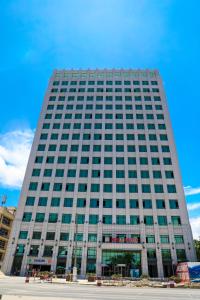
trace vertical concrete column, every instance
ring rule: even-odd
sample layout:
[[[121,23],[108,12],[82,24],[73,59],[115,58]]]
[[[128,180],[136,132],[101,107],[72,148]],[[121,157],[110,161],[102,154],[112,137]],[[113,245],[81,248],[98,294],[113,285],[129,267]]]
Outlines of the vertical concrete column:
[[[101,276],[101,270],[102,272],[101,268],[102,256],[102,249],[97,246],[97,250],[96,265],[96,272],[97,276]]]
[[[143,250],[142,248],[141,255],[141,259],[142,271],[142,275],[148,275],[148,264],[147,255],[147,251],[145,247]]]
[[[161,253],[161,249],[156,248],[157,265],[158,272],[158,276],[159,278],[163,278],[164,277],[163,268],[162,257]]]
[[[71,269],[72,265],[72,257],[73,247],[71,244],[71,248],[69,245],[68,249],[68,253],[67,258],[66,268],[67,270],[71,270],[72,271]]]
[[[58,247],[59,246],[55,245],[53,251],[52,260],[51,267],[51,271],[54,272],[56,271],[57,258],[58,254]]]
[[[82,250],[82,254],[81,269],[81,275],[84,276],[86,275],[86,271],[87,259],[87,247],[84,245],[82,249],[84,250]]]
[[[28,244],[29,245],[25,245],[23,257],[21,268],[20,275],[23,276],[25,275],[28,267],[27,264],[27,257],[30,249],[30,245]]]

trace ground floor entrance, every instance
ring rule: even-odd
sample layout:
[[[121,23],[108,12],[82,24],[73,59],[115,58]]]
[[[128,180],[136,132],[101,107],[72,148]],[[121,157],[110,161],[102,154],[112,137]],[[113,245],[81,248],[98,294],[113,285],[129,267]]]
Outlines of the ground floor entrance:
[[[141,253],[140,251],[120,250],[115,250],[111,249],[109,250],[103,250],[102,253],[102,276],[106,276],[119,275],[123,277],[139,277],[141,274]]]
[[[32,264],[28,266],[28,269],[30,273],[35,272],[46,272],[44,271],[50,272],[51,268],[51,265],[42,265],[36,264]]]
[[[23,256],[21,255],[16,255],[13,260],[12,268],[11,271],[11,275],[19,276],[20,274],[22,264],[23,258]]]

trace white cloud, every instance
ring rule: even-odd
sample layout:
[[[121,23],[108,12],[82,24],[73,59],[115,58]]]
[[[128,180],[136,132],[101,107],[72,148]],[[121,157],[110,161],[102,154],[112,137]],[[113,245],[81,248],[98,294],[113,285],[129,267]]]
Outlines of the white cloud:
[[[186,196],[194,195],[199,194],[200,194],[200,187],[195,187],[195,188],[190,186],[186,186],[185,188],[184,186],[184,191]]]
[[[19,189],[21,187],[24,176],[27,163],[34,135],[34,131],[30,129],[23,130],[17,130],[8,132],[0,135],[0,185],[4,187],[11,188]]]
[[[192,211],[190,210],[195,210],[200,208],[200,203],[189,203],[191,204],[187,204],[188,211],[189,210]]]
[[[193,236],[195,239],[199,239],[200,235],[200,217],[195,217],[197,218],[190,218],[190,223],[192,228]]]

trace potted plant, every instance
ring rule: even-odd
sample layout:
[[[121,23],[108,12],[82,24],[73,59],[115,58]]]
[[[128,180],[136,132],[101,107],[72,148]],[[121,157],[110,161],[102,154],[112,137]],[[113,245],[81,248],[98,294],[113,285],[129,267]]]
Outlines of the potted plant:
[[[95,282],[96,278],[96,274],[94,273],[89,273],[87,274],[88,278],[87,276],[88,282]]]

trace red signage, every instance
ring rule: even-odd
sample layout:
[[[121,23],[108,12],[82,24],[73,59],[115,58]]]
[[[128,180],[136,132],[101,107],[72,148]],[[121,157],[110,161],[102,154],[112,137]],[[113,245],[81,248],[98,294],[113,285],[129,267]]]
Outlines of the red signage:
[[[111,238],[111,242],[114,243],[138,243],[138,238],[134,237],[136,238],[128,238],[130,237],[121,238],[115,237],[117,238]]]

